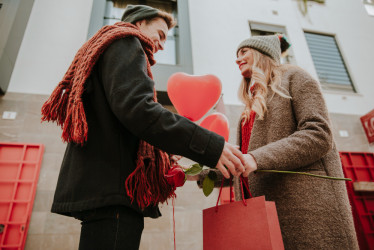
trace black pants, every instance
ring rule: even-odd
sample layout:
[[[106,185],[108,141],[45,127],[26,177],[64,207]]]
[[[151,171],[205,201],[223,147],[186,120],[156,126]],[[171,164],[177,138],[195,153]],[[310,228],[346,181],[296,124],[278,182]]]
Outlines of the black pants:
[[[144,226],[144,219],[143,215],[125,206],[113,206],[109,207],[105,207],[92,210],[75,213],[72,213],[74,217],[82,221],[81,224],[82,225],[80,238],[79,249],[84,250],[109,249],[107,250],[118,249],[135,250],[139,249],[141,236]]]

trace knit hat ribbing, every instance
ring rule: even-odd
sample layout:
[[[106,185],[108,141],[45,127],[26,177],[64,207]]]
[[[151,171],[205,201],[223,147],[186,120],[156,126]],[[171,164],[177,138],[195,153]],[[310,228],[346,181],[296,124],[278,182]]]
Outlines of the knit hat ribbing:
[[[281,50],[280,45],[280,41],[278,35],[270,35],[266,36],[253,36],[248,39],[245,40],[240,43],[237,49],[237,54],[241,48],[248,47],[256,50],[268,56],[274,60],[278,63],[280,62]]]
[[[124,22],[128,22],[134,24],[138,21],[140,20],[147,19],[151,19],[156,17],[159,16],[159,10],[149,6],[143,5],[127,5],[121,20]]]

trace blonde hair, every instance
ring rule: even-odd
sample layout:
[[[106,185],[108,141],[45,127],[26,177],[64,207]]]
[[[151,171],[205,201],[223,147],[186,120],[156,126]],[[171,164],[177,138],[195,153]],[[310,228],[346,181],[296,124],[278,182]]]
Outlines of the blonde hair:
[[[256,50],[250,48],[253,58],[252,74],[250,79],[244,77],[240,85],[239,92],[238,94],[240,99],[245,105],[245,109],[242,115],[243,122],[246,122],[249,118],[250,112],[251,110],[255,111],[261,121],[263,119],[267,111],[267,107],[266,103],[269,87],[273,92],[271,99],[275,93],[285,98],[290,98],[288,91],[281,87],[281,82],[282,72],[280,68],[281,65],[269,57],[261,53]],[[251,93],[250,87],[253,86],[253,93]]]

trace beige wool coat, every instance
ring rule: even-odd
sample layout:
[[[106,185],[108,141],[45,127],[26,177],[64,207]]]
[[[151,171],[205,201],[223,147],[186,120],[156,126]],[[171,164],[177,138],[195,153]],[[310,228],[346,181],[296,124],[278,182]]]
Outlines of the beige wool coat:
[[[276,94],[271,98],[272,93],[268,94],[267,105],[268,110],[263,120],[255,119],[248,152],[253,155],[258,165],[258,169],[289,170],[329,176],[343,177],[340,159],[334,142],[327,110],[320,88],[319,83],[303,70],[296,66],[282,66],[283,74],[281,86],[290,93],[291,99],[287,99]],[[350,205],[344,181],[329,180],[300,175],[258,172],[250,174],[249,179],[250,190],[255,197],[265,195],[266,200],[275,201],[284,243],[285,249],[350,249],[359,249],[356,237]],[[235,198],[241,199],[239,184],[238,179],[234,180]],[[240,146],[240,131],[239,140]]]

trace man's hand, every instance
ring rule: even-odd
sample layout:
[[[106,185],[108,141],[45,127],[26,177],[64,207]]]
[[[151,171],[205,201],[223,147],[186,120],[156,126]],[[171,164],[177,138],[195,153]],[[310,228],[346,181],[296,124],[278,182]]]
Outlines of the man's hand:
[[[174,162],[178,162],[181,158],[182,160],[182,156],[176,155],[171,155],[170,159]]]
[[[230,178],[230,173],[234,175],[234,176],[238,176],[244,172],[245,168],[243,163],[244,163],[248,162],[244,159],[243,155],[237,147],[229,143],[225,142],[225,144],[221,155],[216,167],[224,176],[226,179]]]
[[[244,163],[245,170],[243,174],[243,177],[248,177],[249,174],[254,171],[257,170],[257,163],[253,156],[250,154],[244,154],[243,156],[245,160],[245,165]]]

